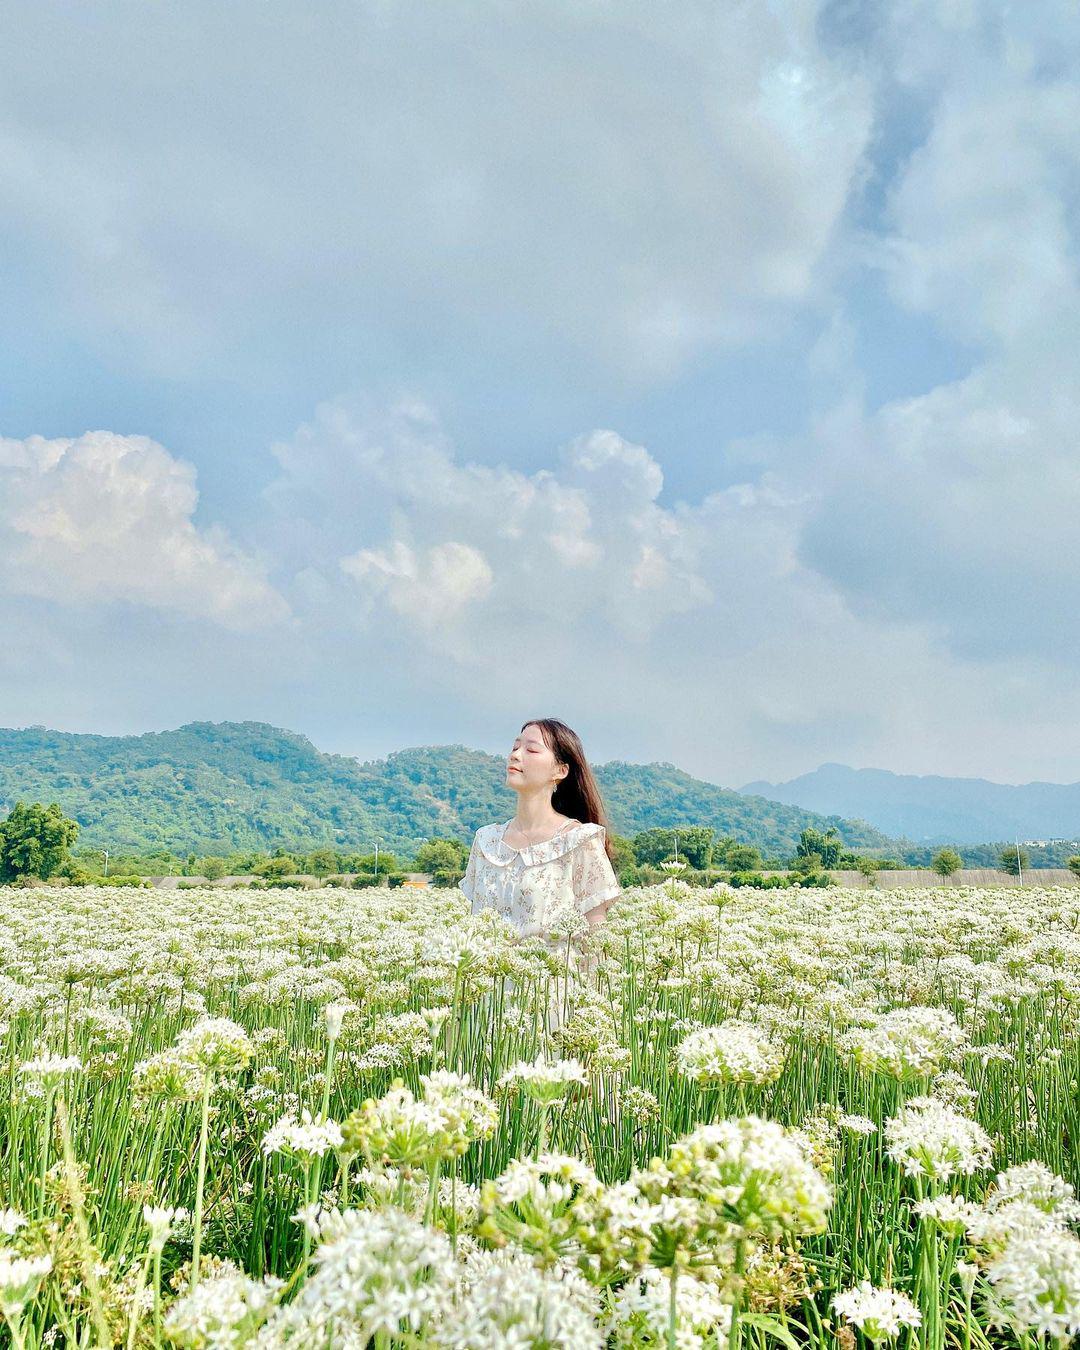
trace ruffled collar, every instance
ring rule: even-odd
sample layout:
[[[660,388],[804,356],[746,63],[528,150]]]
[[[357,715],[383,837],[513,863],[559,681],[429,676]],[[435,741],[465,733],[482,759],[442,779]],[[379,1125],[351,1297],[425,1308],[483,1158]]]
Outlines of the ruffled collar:
[[[478,833],[478,843],[480,850],[487,861],[497,866],[507,866],[520,856],[526,866],[549,862],[566,854],[594,835],[603,834],[604,826],[593,822],[585,822],[564,830],[551,839],[519,849],[513,848],[504,842],[503,837],[512,821],[483,826]]]

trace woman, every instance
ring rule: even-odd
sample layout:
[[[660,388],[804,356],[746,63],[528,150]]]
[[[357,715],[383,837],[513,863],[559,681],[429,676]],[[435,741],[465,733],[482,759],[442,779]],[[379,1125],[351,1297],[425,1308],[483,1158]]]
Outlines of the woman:
[[[552,928],[573,913],[585,916],[591,928],[602,922],[620,887],[612,866],[601,797],[578,736],[560,720],[547,718],[525,723],[508,756],[506,783],[518,794],[516,814],[509,822],[484,825],[475,832],[465,875],[458,885],[471,903],[474,914],[490,906],[506,917],[523,937],[552,935]]]

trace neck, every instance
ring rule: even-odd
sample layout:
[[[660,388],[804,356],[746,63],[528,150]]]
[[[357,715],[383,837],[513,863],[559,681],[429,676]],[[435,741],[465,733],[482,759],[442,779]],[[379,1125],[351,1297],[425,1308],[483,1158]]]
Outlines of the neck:
[[[519,793],[516,813],[513,822],[516,828],[523,833],[539,833],[554,828],[559,822],[559,818],[552,805],[552,793],[546,791],[541,793],[529,794]]]

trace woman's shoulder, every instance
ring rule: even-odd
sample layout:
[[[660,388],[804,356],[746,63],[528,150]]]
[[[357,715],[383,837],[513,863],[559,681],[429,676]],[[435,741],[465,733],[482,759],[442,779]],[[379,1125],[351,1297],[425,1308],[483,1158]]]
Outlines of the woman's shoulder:
[[[605,832],[604,827],[596,822],[576,822],[562,830],[551,839],[536,845],[525,851],[531,863],[544,863],[566,858],[589,840],[599,836],[602,840]]]

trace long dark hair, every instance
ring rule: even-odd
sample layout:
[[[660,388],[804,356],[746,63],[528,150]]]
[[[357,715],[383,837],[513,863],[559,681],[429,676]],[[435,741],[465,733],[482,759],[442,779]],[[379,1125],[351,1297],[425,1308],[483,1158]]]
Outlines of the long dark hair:
[[[557,785],[552,796],[552,807],[570,818],[585,823],[598,823],[605,827],[605,849],[610,861],[615,861],[606,812],[600,791],[588,762],[579,736],[561,720],[554,718],[535,718],[522,723],[521,732],[529,725],[536,725],[540,730],[545,742],[552,751],[558,764],[567,765],[569,772]]]

